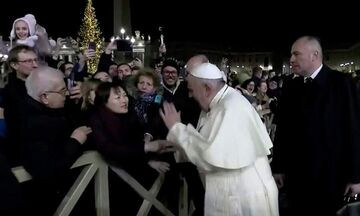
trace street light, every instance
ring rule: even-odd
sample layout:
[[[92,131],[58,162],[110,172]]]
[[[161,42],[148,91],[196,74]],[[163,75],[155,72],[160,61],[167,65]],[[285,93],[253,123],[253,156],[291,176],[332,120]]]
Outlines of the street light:
[[[126,31],[124,30],[126,29],[122,28],[120,30],[121,35],[121,39],[124,39],[124,35]]]
[[[130,43],[134,43],[135,42],[135,38],[133,36],[130,41],[132,42]]]

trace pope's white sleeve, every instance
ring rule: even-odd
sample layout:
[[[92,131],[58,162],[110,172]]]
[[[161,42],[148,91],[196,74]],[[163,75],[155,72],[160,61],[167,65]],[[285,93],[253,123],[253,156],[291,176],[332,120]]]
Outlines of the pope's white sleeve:
[[[213,170],[215,167],[206,162],[203,157],[203,153],[208,146],[207,140],[203,138],[200,134],[191,124],[185,125],[181,123],[177,123],[172,127],[167,136],[167,140],[174,142],[180,145],[184,150],[189,160],[193,163],[200,168],[204,170],[209,171]]]

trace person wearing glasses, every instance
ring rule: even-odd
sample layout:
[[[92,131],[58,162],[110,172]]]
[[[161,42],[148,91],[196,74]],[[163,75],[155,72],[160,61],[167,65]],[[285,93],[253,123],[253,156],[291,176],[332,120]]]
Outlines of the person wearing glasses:
[[[55,69],[43,66],[36,69],[29,75],[25,82],[27,93],[24,106],[26,113],[22,127],[19,133],[23,139],[24,155],[23,166],[31,175],[33,179],[31,190],[26,195],[30,196],[31,200],[26,199],[27,202],[31,203],[30,212],[36,213],[36,215],[51,215],[55,212],[57,205],[60,203],[63,193],[68,190],[63,186],[67,179],[71,166],[82,153],[82,146],[88,138],[88,134],[92,132],[91,128],[84,126],[76,127],[69,119],[64,109],[66,96],[68,95],[68,90],[64,81],[64,77],[63,73]]]
[[[6,64],[8,75],[8,82],[5,86],[3,93],[3,100],[0,105],[0,107],[4,108],[4,114],[6,131],[5,138],[6,136],[6,141],[4,145],[4,153],[12,166],[20,165],[22,156],[21,154],[20,137],[17,135],[20,130],[24,108],[24,99],[26,95],[25,80],[33,70],[38,67],[38,57],[34,49],[26,45],[18,45],[9,52],[8,58]]]

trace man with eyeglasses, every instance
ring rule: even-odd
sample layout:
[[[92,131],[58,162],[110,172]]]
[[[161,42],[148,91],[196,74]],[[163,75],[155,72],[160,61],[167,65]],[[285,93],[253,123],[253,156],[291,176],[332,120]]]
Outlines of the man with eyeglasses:
[[[28,202],[32,203],[30,211],[39,215],[50,215],[54,213],[57,205],[60,201],[66,190],[63,186],[67,179],[71,166],[82,153],[82,147],[91,131],[89,127],[84,126],[76,127],[67,116],[64,108],[66,96],[68,93],[63,74],[58,70],[48,67],[43,66],[38,68],[31,73],[26,80],[27,95],[25,99],[25,104],[26,114],[24,118],[23,126],[19,134],[23,137],[24,154],[23,167],[30,173],[33,178],[33,186],[28,194],[32,199]]]
[[[3,93],[3,102],[0,106],[4,108],[4,115],[6,127],[6,143],[4,146],[4,153],[9,160],[11,166],[21,165],[22,151],[20,137],[18,134],[20,130],[22,122],[22,117],[25,110],[23,105],[25,96],[26,96],[25,80],[33,70],[38,67],[38,57],[34,49],[25,45],[18,45],[11,49],[6,63],[9,70],[9,78]]]

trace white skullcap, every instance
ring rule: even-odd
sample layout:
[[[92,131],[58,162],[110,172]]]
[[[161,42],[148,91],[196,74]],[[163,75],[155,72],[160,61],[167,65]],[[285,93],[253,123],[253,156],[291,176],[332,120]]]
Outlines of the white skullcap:
[[[209,63],[204,63],[193,69],[195,70],[191,71],[191,75],[192,75],[199,78],[208,79],[224,79],[222,80],[226,81],[226,76],[224,72],[219,69],[216,65]]]

